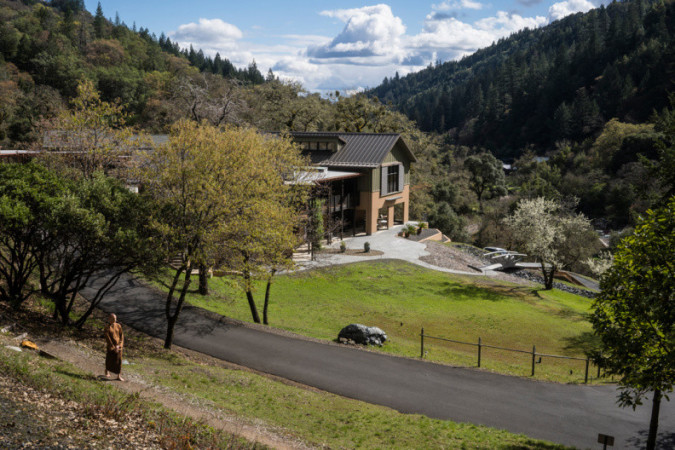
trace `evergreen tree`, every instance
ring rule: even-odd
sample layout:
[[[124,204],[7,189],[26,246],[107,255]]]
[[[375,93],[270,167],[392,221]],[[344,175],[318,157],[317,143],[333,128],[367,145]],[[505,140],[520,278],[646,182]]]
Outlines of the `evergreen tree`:
[[[98,40],[104,38],[104,29],[106,20],[103,13],[102,7],[100,2],[98,2],[93,24],[94,28],[95,35]],[[119,17],[116,18],[119,19]]]

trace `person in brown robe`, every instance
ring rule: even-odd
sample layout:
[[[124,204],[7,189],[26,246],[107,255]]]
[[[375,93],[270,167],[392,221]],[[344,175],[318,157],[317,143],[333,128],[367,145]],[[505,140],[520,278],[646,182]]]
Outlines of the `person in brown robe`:
[[[105,366],[105,377],[110,378],[110,372],[118,374],[117,380],[124,381],[124,380],[121,376],[122,354],[124,343],[124,337],[121,325],[117,323],[115,314],[110,314],[107,326],[104,333],[107,347]]]

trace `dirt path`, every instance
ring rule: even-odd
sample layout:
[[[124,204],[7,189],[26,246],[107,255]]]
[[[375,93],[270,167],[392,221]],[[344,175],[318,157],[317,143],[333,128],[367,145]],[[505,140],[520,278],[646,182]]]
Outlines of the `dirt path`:
[[[264,423],[251,424],[238,417],[226,414],[207,404],[199,403],[192,399],[181,396],[171,391],[163,389],[150,383],[134,373],[124,373],[125,382],[107,380],[102,377],[104,360],[103,356],[73,341],[64,341],[53,340],[38,342],[41,349],[54,356],[98,377],[102,382],[113,383],[115,387],[130,394],[138,393],[141,398],[158,403],[169,409],[198,421],[202,421],[210,426],[242,437],[252,442],[257,442],[270,447],[283,450],[290,449],[302,449],[309,448],[303,443],[278,434],[267,428]]]

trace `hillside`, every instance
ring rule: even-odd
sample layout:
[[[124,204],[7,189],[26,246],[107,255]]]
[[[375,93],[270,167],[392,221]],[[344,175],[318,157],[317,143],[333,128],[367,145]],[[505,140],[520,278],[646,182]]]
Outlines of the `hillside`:
[[[596,134],[611,117],[626,122],[644,123],[655,110],[660,110],[668,105],[667,94],[675,89],[675,5],[673,1],[630,0],[570,16],[539,29],[526,29],[458,61],[448,62],[402,77],[385,78],[382,84],[367,93],[389,103],[417,122],[422,130],[448,133],[451,141],[457,144],[482,146],[502,157],[520,155],[525,147],[532,146],[540,153],[554,147],[555,141],[566,140],[579,142]]]
[[[247,84],[257,84],[265,81],[253,62],[246,69],[238,69],[227,59],[217,55],[213,59],[205,56],[201,50],[183,49],[162,34],[159,38],[144,28],[129,27],[117,17],[113,22],[105,19],[103,10],[99,7],[94,16],[85,10],[82,0],[54,0],[48,3],[32,0],[0,0],[0,145],[34,140],[35,127],[42,118],[49,118],[75,96],[77,84],[84,79],[93,80],[104,101],[118,101],[126,107],[129,123],[153,130],[159,130],[176,118],[171,115],[173,107],[166,104],[175,96],[180,79],[202,72],[208,72],[222,78],[232,78]]]

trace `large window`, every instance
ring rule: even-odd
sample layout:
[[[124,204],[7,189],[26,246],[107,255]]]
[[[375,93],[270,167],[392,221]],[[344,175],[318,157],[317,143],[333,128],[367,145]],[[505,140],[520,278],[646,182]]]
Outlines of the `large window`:
[[[397,192],[401,190],[399,186],[399,170],[400,166],[398,165],[388,166],[387,177],[387,192],[390,193]]]

